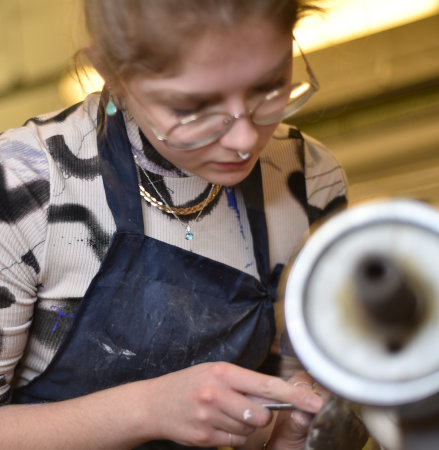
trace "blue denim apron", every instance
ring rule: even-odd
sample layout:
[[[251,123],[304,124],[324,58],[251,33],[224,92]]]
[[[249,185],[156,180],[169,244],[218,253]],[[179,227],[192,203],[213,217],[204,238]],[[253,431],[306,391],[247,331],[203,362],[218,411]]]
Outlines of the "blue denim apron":
[[[69,399],[128,382],[156,377],[201,363],[215,361],[227,361],[251,369],[258,369],[267,357],[275,332],[273,303],[277,282],[270,283],[267,234],[263,204],[261,171],[259,163],[242,186],[254,243],[254,249],[260,280],[229,266],[144,235],[144,228],[136,169],[122,114],[109,117],[107,127],[97,136],[101,167],[107,200],[116,224],[116,232],[99,270],[90,285],[78,309],[72,325],[58,351],[46,370],[27,385],[15,390],[13,403],[36,403]],[[188,448],[169,442],[150,442],[141,447],[145,449],[169,449]],[[146,409],[155,406],[146,404]]]

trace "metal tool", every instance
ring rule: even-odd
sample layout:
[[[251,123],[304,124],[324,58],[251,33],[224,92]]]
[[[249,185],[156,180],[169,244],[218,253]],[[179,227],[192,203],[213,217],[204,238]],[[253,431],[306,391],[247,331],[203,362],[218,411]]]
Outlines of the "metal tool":
[[[290,410],[297,409],[295,408],[297,407],[290,403],[266,403],[261,405],[265,407],[266,408],[272,410]]]

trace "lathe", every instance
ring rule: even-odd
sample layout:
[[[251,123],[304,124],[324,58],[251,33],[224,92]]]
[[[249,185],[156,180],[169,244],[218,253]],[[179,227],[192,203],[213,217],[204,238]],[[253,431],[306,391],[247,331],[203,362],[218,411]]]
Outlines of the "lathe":
[[[372,202],[356,206],[336,215],[318,228],[309,239],[287,272],[285,286],[285,312],[287,331],[297,357],[315,379],[338,397],[358,406],[367,428],[383,448],[391,450],[437,450],[439,446],[439,212],[433,207],[419,201],[404,199],[391,199]]]

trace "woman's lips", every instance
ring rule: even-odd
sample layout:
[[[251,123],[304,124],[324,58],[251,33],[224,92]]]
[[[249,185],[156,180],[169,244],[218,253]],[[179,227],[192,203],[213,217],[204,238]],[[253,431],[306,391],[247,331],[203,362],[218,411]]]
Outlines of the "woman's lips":
[[[218,167],[224,170],[229,170],[238,169],[243,167],[247,165],[251,159],[251,158],[245,160],[241,160],[237,162],[215,162],[214,164]]]

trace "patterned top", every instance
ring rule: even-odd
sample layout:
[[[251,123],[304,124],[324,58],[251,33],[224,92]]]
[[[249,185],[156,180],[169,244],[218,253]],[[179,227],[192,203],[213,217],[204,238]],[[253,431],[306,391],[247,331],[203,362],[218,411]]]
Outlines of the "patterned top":
[[[0,138],[0,404],[9,403],[13,386],[22,386],[44,371],[54,356],[71,323],[81,299],[98,270],[115,230],[115,224],[106,200],[102,178],[99,169],[96,139],[97,114],[99,95],[94,93],[84,101],[65,110],[31,119],[23,127],[5,132]],[[346,182],[343,170],[328,150],[315,140],[305,136],[304,146],[296,129],[281,124],[261,156],[261,162],[271,267],[288,262],[298,251],[307,235],[310,224],[346,201]],[[172,216],[142,201],[145,234],[236,268],[258,278],[252,247],[252,238],[240,188],[236,186],[223,189],[196,220],[189,218],[195,237],[191,242],[185,239],[183,225]],[[186,207],[201,202],[210,188],[205,180],[179,170],[155,152],[129,115],[125,113],[125,122],[137,165],[148,172],[171,206]],[[143,171],[139,170],[139,181],[146,186]],[[278,350],[281,336],[276,340]]]

